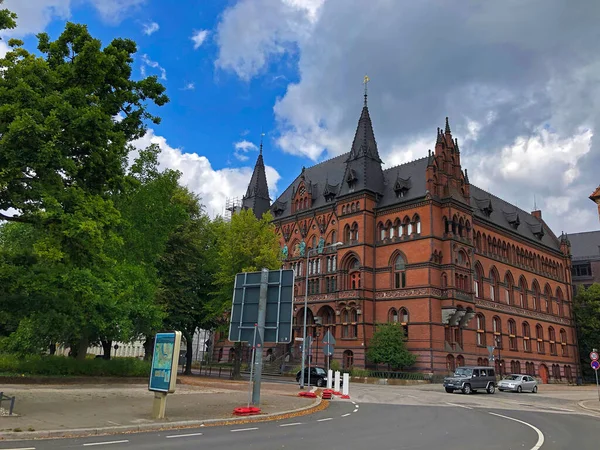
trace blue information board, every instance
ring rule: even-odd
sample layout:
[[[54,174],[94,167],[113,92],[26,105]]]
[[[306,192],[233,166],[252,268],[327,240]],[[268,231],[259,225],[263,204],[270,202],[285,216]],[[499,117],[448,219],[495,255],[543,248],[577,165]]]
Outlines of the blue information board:
[[[155,337],[154,349],[149,384],[149,391],[166,392],[174,392],[178,365],[177,364],[181,340],[181,332],[171,332],[157,333]]]

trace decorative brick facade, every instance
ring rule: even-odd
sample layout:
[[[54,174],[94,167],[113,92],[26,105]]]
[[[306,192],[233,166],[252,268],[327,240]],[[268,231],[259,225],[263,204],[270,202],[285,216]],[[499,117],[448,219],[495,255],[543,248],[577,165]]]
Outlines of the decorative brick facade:
[[[302,336],[305,275],[309,275],[309,331],[320,343],[314,359],[317,364],[324,365],[321,340],[328,328],[337,338],[334,357],[344,366],[371,367],[364,356],[377,323],[400,322],[407,332],[407,346],[418,358],[413,370],[426,373],[446,373],[458,365],[488,363],[488,345],[495,345],[496,367],[500,373],[517,372],[534,374],[545,382],[573,379],[579,371],[575,331],[572,319],[571,267],[568,242],[565,237],[557,238],[542,220],[540,211],[529,214],[470,184],[466,170],[462,170],[458,142],[452,136],[448,122],[444,130],[438,129],[434,151],[424,158],[382,171],[366,100],[351,149],[348,153],[305,169],[271,206],[277,231],[280,235],[284,266],[296,270],[296,317],[295,336]],[[301,352],[297,342],[286,349],[296,356]],[[318,249],[307,263],[306,255],[309,249]],[[344,244],[334,249],[326,246],[339,241]]]

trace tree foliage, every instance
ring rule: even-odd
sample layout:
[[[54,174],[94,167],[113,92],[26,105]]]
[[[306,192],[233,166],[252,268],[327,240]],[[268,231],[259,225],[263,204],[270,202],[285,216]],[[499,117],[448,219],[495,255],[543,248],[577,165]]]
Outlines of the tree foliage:
[[[594,374],[590,366],[591,361],[589,355],[593,348],[600,349],[600,283],[595,283],[587,289],[583,287],[578,287],[577,294],[574,298],[573,304],[574,308],[574,315],[577,326],[579,352],[584,376],[592,378]]]
[[[411,353],[406,349],[404,329],[397,323],[379,324],[370,342],[366,357],[372,362],[376,364],[385,364],[392,369],[402,369],[412,366],[416,360],[416,356]]]

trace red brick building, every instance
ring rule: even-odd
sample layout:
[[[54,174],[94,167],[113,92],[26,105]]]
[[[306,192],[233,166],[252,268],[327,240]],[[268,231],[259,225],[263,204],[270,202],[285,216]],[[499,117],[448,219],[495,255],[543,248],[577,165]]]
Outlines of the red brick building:
[[[334,358],[345,367],[369,367],[365,354],[377,323],[398,322],[406,329],[408,349],[418,356],[413,370],[426,373],[445,373],[460,365],[488,364],[488,346],[494,345],[495,364],[499,372],[529,373],[546,381],[572,380],[579,371],[575,331],[572,319],[569,243],[566,237],[557,237],[543,221],[541,211],[528,213],[471,184],[461,164],[461,151],[447,121],[444,130],[438,129],[433,152],[418,160],[383,170],[365,97],[365,101],[350,152],[305,169],[270,207],[281,243],[285,267],[296,270],[296,336],[302,335],[305,276],[309,277],[309,332],[320,342],[326,330],[331,330],[337,340]],[[253,196],[269,197],[265,186],[257,186],[264,164],[261,152],[244,204],[255,204]],[[313,360],[324,365],[323,353],[317,349]],[[306,254],[310,248],[320,249],[312,253],[307,265]],[[300,346],[287,349],[297,358]],[[264,206],[253,211],[259,216],[267,210]],[[339,241],[344,244],[336,248],[325,247]]]

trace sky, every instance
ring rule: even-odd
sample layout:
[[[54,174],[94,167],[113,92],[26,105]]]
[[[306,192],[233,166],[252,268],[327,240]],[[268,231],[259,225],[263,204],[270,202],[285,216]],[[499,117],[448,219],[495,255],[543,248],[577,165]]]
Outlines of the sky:
[[[369,107],[379,150],[385,168],[426,156],[435,145],[436,130],[448,115],[453,134],[459,141],[463,169],[468,168],[470,182],[530,212],[536,206],[556,234],[600,229],[596,207],[588,197],[600,183],[600,29],[595,21],[600,15],[598,0],[505,0],[499,3],[470,0],[369,0],[320,0],[40,0],[5,0],[4,6],[19,14],[18,28],[2,36],[23,38],[29,50],[36,48],[35,34],[44,30],[56,39],[67,21],[87,24],[91,33],[106,45],[115,37],[132,38],[139,46],[134,65],[134,77],[158,75],[172,101],[154,112],[162,116],[162,124],[150,126],[146,135],[134,143],[139,149],[156,142],[161,148],[160,165],[182,171],[182,181],[201,196],[207,212],[212,216],[223,213],[226,199],[243,196],[257,157],[261,136],[271,198],[275,200],[305,167],[349,151],[362,106],[363,76],[369,75]],[[0,40],[0,56],[7,46]]]

